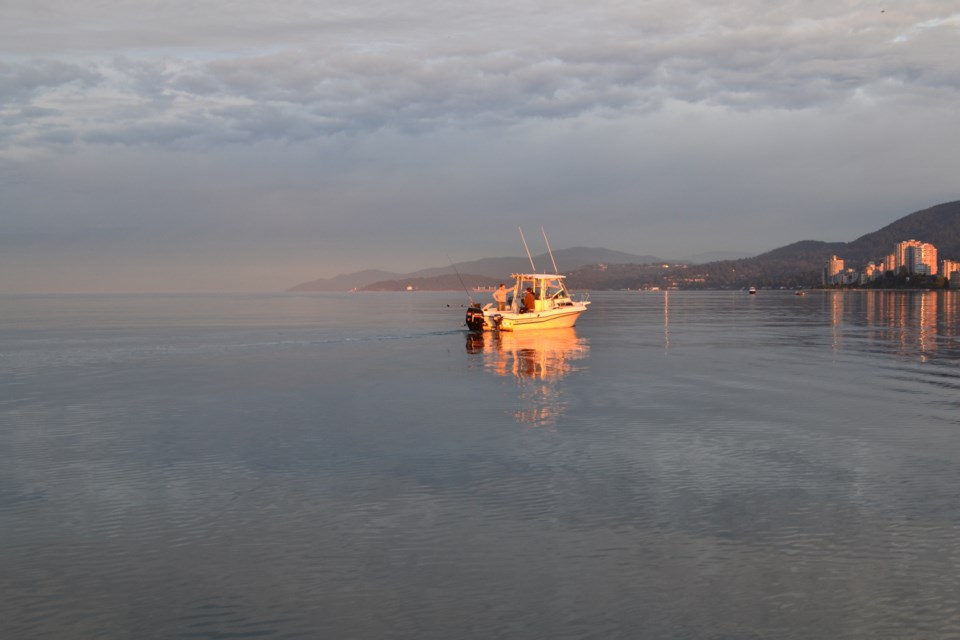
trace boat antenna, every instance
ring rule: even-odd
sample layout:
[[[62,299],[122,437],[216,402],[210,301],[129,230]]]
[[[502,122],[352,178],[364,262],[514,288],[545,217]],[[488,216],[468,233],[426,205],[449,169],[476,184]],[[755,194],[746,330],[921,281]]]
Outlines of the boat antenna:
[[[449,261],[466,293],[471,306],[477,306],[475,302],[469,292],[460,274],[448,253],[447,257]]]
[[[532,271],[536,274],[536,269],[522,230],[522,228],[518,227],[520,232],[521,238],[527,254],[528,258],[530,262]]]
[[[555,260],[548,240],[547,235],[543,226],[541,226],[541,230],[545,241],[555,274],[559,274]]]

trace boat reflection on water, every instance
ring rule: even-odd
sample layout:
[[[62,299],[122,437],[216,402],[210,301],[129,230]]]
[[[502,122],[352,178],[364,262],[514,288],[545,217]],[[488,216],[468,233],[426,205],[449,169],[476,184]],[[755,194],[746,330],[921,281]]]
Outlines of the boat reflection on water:
[[[512,377],[517,380],[520,391],[520,406],[513,414],[518,422],[540,426],[552,426],[567,408],[559,382],[566,376],[582,369],[582,361],[589,352],[588,340],[577,335],[574,328],[538,331],[468,333],[466,340],[467,352],[474,355],[483,355],[484,369],[499,376]]]

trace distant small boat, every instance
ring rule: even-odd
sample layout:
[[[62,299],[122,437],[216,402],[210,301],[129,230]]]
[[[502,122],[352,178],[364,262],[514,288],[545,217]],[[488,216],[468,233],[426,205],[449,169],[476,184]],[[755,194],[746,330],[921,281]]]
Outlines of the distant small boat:
[[[755,295],[757,292],[756,287],[751,286],[748,290],[748,293],[751,295]]]
[[[799,296],[803,296],[807,295],[807,292],[802,290],[797,290],[795,293],[795,295]]]

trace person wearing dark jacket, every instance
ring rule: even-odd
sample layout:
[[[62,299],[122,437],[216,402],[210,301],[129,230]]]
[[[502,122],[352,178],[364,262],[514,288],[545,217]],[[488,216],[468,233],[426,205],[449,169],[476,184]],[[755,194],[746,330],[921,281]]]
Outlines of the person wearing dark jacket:
[[[535,308],[535,295],[532,289],[529,286],[524,294],[523,299],[524,312],[533,312]]]

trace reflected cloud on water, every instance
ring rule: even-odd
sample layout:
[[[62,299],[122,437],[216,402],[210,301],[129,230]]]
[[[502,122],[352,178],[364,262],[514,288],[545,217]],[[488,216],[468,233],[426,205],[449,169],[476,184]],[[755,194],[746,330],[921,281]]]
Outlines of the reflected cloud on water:
[[[564,413],[566,406],[560,381],[568,375],[582,369],[584,360],[589,352],[588,340],[577,335],[574,328],[539,331],[469,333],[466,339],[466,349],[469,354],[482,356],[485,370],[498,376],[515,378],[520,392],[520,407],[513,414],[517,422],[539,426],[551,426]]]

